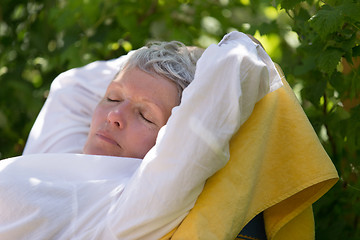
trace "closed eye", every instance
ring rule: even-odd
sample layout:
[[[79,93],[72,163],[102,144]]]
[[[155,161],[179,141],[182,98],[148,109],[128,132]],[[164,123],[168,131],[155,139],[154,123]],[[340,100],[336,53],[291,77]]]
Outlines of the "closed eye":
[[[121,100],[113,99],[108,97],[105,99],[109,102],[121,102]]]
[[[143,114],[140,112],[139,111],[140,116],[147,122],[152,124],[156,124],[144,116],[144,114]]]

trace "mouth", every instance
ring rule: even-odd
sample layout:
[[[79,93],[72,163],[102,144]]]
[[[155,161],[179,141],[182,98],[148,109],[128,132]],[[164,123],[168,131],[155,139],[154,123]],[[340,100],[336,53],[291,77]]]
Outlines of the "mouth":
[[[120,148],[122,147],[108,134],[104,132],[98,132],[97,131],[96,136],[103,141],[107,142],[108,143],[116,146]]]

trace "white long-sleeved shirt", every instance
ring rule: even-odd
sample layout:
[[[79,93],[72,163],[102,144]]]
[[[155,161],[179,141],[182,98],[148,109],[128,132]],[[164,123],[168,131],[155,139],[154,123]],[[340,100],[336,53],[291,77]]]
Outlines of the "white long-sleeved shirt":
[[[156,144],[148,153],[143,160],[117,157],[68,154],[56,154],[60,152],[80,152],[85,141],[93,110],[96,104],[95,98],[100,99],[123,58],[109,62],[97,62],[80,69],[72,70],[58,77],[52,85],[51,92],[32,130],[23,156],[0,162],[0,238],[11,239],[158,239],[180,223],[193,206],[207,179],[226,164],[229,156],[229,140],[250,115],[256,102],[265,95],[281,86],[281,81],[271,60],[261,47],[253,43],[245,34],[234,32],[229,34],[217,45],[210,45],[198,62],[194,81],[184,90],[181,105],[173,109],[172,114],[167,123],[159,132]],[[55,152],[55,154],[31,154],[29,153]]]

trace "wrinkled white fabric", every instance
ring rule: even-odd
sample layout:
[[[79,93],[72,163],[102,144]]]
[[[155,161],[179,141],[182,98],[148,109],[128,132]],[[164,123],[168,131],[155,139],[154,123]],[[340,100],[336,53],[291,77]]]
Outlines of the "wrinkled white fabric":
[[[92,112],[124,58],[106,62],[96,62],[83,68],[72,70],[58,77],[53,83],[49,97],[33,127],[23,156],[6,160],[0,162],[0,239],[158,239],[179,224],[193,206],[207,179],[226,164],[229,157],[229,140],[251,113],[256,102],[268,93],[280,87],[281,81],[270,58],[259,45],[254,44],[244,33],[234,32],[229,34],[217,45],[211,45],[199,60],[194,80],[183,93],[182,104],[174,109],[167,125],[160,130],[156,144],[142,160],[137,159],[103,156],[94,156],[78,154],[66,154],[62,152],[80,152],[85,142]],[[54,152],[63,154],[30,154],[30,153]]]
[[[0,162],[0,239],[9,240],[32,239],[36,240],[63,239],[117,239],[103,236],[95,231],[104,227],[107,213],[122,192],[128,180],[141,163],[141,159],[130,159],[122,158],[120,162],[117,157],[73,154],[36,154],[4,160]]]

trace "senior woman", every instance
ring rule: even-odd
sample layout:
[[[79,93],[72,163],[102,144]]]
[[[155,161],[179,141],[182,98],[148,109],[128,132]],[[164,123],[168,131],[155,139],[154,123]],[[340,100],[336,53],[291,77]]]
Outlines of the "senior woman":
[[[0,202],[0,238],[13,239],[159,239],[179,224],[194,205],[207,179],[226,164],[229,158],[229,142],[232,136],[249,117],[256,102],[268,93],[281,87],[281,80],[270,58],[262,49],[243,33],[234,32],[225,36],[219,44],[210,46],[195,65],[199,53],[176,43],[155,45],[135,51],[124,58],[106,62],[97,62],[80,69],[71,70],[59,76],[52,85],[50,94],[32,130],[23,156],[2,161],[0,167],[0,195],[4,196]],[[193,79],[192,83],[182,92],[183,88]],[[123,69],[114,77],[120,65]]]

